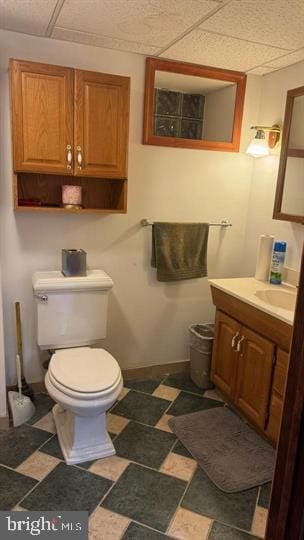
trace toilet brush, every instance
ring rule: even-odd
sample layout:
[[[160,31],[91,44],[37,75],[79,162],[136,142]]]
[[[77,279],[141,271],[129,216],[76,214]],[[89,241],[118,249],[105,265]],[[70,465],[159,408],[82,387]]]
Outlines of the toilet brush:
[[[18,388],[18,392],[12,391],[8,391],[8,400],[12,416],[13,423],[14,427],[19,426],[29,420],[33,415],[35,411],[35,407],[30,398],[22,394],[21,371],[21,364],[19,355],[17,354],[16,358],[17,376]]]
[[[22,389],[22,394],[29,397],[30,399],[34,401],[34,394],[32,388],[28,384],[25,378],[23,371],[23,359],[22,336],[21,322],[20,307],[20,303],[16,301],[15,305],[16,319],[16,324],[17,346],[17,350],[19,358],[20,364],[20,369]]]

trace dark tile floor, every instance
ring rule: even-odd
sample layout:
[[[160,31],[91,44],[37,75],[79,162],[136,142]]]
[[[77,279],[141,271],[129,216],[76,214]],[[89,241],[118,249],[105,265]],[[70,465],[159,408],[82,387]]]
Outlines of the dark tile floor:
[[[41,510],[87,510],[90,516],[89,529],[89,540],[163,540],[168,539],[191,540],[252,540],[256,538],[263,538],[270,495],[270,484],[238,494],[226,494],[218,490],[196,463],[191,455],[170,430],[167,422],[171,417],[223,405],[220,395],[211,390],[203,392],[185,375],[171,375],[163,378],[126,382],[121,396],[108,414],[108,429],[111,434],[117,454],[113,457],[72,466],[66,465],[59,447],[50,410],[53,404],[51,399],[45,394],[36,395],[36,415],[27,425],[0,432],[0,510],[14,509]]]

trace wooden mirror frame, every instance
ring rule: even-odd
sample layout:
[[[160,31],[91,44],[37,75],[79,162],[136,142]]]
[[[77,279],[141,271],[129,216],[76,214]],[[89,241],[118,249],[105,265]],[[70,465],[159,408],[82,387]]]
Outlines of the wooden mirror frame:
[[[156,58],[146,58],[146,67],[145,98],[144,116],[143,137],[143,144],[187,148],[235,152],[239,151],[244,102],[246,83],[246,74],[240,72],[205,66]],[[232,138],[231,142],[190,139],[181,138],[157,136],[153,134],[153,108],[155,71],[164,71],[181,74],[233,82],[237,84],[236,94]]]
[[[286,165],[288,155],[291,157],[300,157],[304,158],[304,150],[300,149],[288,149],[290,130],[293,110],[294,98],[300,96],[304,95],[304,86],[287,91],[287,94],[284,119],[282,139],[282,145],[279,166],[275,198],[273,214],[273,219],[295,222],[304,224],[304,216],[287,214],[281,211],[284,189]]]

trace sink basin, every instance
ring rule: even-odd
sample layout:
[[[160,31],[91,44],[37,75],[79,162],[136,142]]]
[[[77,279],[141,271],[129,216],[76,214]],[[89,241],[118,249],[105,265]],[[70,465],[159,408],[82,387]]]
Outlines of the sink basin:
[[[286,292],[286,291],[270,289],[263,290],[257,291],[256,290],[255,294],[258,298],[264,302],[273,306],[291,311],[294,311],[296,302],[296,293]]]

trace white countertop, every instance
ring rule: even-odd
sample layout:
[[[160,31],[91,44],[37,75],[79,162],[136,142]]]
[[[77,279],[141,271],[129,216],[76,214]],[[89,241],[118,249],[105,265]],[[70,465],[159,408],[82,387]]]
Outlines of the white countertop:
[[[287,309],[269,302],[263,300],[257,296],[260,292],[267,297],[267,294],[273,295],[281,291],[285,296],[288,295],[287,299],[291,298],[291,300],[296,299],[297,288],[286,284],[278,285],[274,285],[267,282],[256,280],[254,277],[246,278],[209,279],[209,284],[251,305],[256,308],[261,310],[285,322],[290,325],[293,325],[294,315],[294,309]]]

